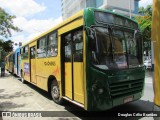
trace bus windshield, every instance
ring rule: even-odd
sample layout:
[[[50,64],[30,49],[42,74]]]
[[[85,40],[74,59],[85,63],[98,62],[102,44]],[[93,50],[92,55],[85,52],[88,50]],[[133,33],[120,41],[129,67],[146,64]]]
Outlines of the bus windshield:
[[[141,50],[142,48],[140,47],[142,42],[137,35],[137,37],[135,37],[134,31],[128,31],[117,29],[112,29],[110,32],[108,28],[102,27],[93,27],[95,28],[96,38],[96,51],[92,51],[92,61],[95,66],[101,69],[109,70],[114,69],[121,69],[137,67],[141,65],[142,64],[141,60],[142,61],[140,55],[141,57]]]

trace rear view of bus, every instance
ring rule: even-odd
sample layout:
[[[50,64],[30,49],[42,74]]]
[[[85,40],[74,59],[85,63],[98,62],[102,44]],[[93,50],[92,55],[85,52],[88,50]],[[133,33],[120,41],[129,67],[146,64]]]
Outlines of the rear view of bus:
[[[145,71],[143,66],[142,53],[142,40],[141,35],[139,31],[138,24],[134,21],[130,19],[112,12],[89,8],[84,11],[84,15],[86,34],[87,38],[86,63],[86,81],[87,103],[87,110],[104,110],[133,101],[137,100],[141,98],[143,94],[144,83]]]

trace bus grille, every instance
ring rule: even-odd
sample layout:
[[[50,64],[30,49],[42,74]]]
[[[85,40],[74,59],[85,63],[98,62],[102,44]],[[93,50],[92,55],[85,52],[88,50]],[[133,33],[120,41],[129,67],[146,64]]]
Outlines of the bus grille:
[[[126,81],[115,83],[110,84],[110,89],[112,99],[113,98],[115,98],[128,95],[140,92],[142,92],[144,80],[142,79],[137,79],[139,80],[134,80]]]

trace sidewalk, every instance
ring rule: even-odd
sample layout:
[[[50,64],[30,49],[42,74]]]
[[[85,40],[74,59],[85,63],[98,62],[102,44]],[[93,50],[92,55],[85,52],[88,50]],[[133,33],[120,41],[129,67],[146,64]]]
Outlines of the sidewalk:
[[[150,84],[154,83],[153,82],[153,75],[154,73],[150,71],[146,71],[145,78],[145,83]]]
[[[10,76],[11,74],[9,72],[5,71],[5,76],[3,77],[1,77],[1,68],[0,71],[0,79],[6,77]]]

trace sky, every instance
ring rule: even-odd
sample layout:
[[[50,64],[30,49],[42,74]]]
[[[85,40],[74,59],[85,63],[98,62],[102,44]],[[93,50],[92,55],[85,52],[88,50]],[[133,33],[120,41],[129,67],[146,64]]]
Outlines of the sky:
[[[153,2],[152,1],[154,0],[140,0],[139,5],[141,8],[142,6],[145,7],[148,5],[152,4]]]
[[[22,42],[23,44],[27,42],[35,37],[49,29],[58,24],[61,22],[62,22],[61,9],[61,0],[0,0],[0,7],[4,9],[7,12],[12,15],[15,15],[16,17],[13,21],[14,25],[18,27],[23,31],[21,32],[17,32],[11,31],[12,35],[12,37],[7,39],[11,40],[15,43],[17,43]],[[139,6],[145,6],[152,3],[152,0],[142,0],[139,2]],[[15,49],[19,46],[14,46],[14,50]]]

